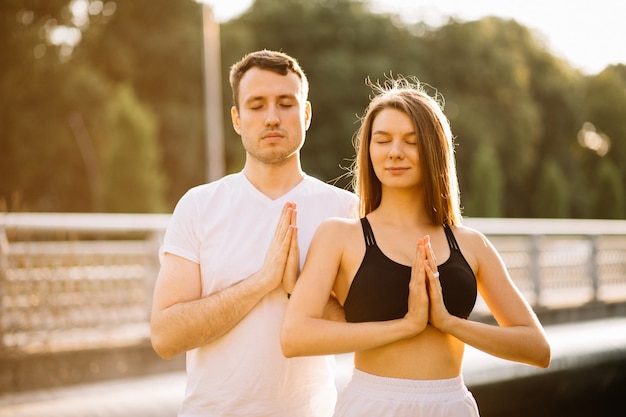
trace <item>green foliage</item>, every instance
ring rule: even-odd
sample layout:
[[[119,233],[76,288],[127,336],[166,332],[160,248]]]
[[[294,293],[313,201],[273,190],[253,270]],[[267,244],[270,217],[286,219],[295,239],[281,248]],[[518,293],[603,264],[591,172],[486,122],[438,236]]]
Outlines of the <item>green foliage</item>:
[[[345,171],[354,156],[352,139],[371,93],[364,80],[369,77],[374,81],[398,74],[414,76],[435,88],[446,100],[445,110],[455,136],[457,163],[465,213],[470,216],[537,217],[623,217],[626,163],[626,65],[610,66],[597,75],[586,77],[550,53],[532,31],[513,20],[487,18],[472,22],[451,21],[439,28],[402,24],[397,17],[370,13],[365,1],[256,0],[252,8],[241,16],[221,25],[222,92],[227,173],[241,169],[244,157],[240,140],[231,127],[228,75],[229,66],[249,51],[265,48],[282,50],[298,58],[310,78],[313,120],[303,152],[303,168],[310,174],[345,187],[350,183]],[[67,0],[6,0],[0,3],[0,172],[0,209],[39,211],[170,211],[185,189],[205,181],[205,147],[202,6],[194,1],[142,0],[101,3],[107,8],[89,15],[88,25],[75,26]],[[83,38],[74,49],[53,45],[45,34],[56,24],[80,29]],[[608,145],[603,152],[579,139],[582,126],[592,126]]]
[[[0,138],[0,199],[5,209],[25,211],[90,211],[93,207],[88,161],[83,158],[80,140],[88,136],[78,137],[71,124],[72,115],[84,107],[96,113],[108,98],[106,79],[81,67],[71,68],[59,60],[56,47],[48,44],[42,36],[46,24],[54,17],[62,21],[61,5],[65,2],[29,2],[39,7],[35,10],[26,9],[22,2],[3,2],[0,6],[0,15],[3,22],[1,41],[4,52],[2,56],[14,57],[3,62],[0,81],[0,124],[2,131]],[[51,14],[55,9],[59,16]]]
[[[546,218],[559,218],[568,217],[569,213],[569,193],[567,180],[557,164],[552,160],[546,160],[544,163],[540,173],[539,180],[535,186],[535,192],[531,194],[532,211],[533,217]]]
[[[494,147],[485,143],[481,145],[479,149],[474,155],[475,159],[471,171],[471,180],[468,192],[464,192],[464,215],[475,217],[501,217],[503,212],[503,179],[501,169]]]
[[[0,80],[0,124],[2,128],[0,166],[0,199],[9,210],[34,211],[170,211],[174,203],[165,205],[164,171],[182,173],[171,177],[184,181],[170,201],[180,196],[182,189],[202,181],[202,138],[203,134],[201,72],[201,24],[198,5],[190,1],[180,7],[181,13],[173,13],[167,2],[119,2],[115,13],[90,15],[89,25],[81,27],[83,38],[70,55],[65,47],[52,45],[46,35],[56,24],[74,28],[67,1],[4,1],[0,6],[1,31],[0,44],[3,48],[2,69]],[[130,199],[113,201],[114,195],[108,192],[111,185],[119,184],[122,173],[137,175],[132,179],[125,177],[126,188],[133,191]],[[162,149],[171,150],[174,162],[161,164]],[[114,108],[124,108],[126,112],[112,116]],[[109,144],[119,147],[112,157]],[[180,140],[191,142],[191,146],[180,146]],[[195,25],[187,20],[190,15],[195,17]],[[196,62],[188,64],[194,52]],[[158,121],[146,116],[155,113]],[[186,82],[177,83],[178,76]]]
[[[202,18],[201,5],[191,0],[172,2],[168,0],[135,0],[116,3],[117,7],[112,17],[95,19],[76,52],[75,62],[88,62],[107,78],[115,83],[124,82],[131,86],[140,102],[154,113],[158,121],[157,137],[162,156],[161,169],[167,177],[168,186],[166,191],[167,211],[171,210],[174,204],[187,188],[205,182],[204,155],[204,100]]]
[[[139,103],[131,87],[125,83],[116,88],[114,99],[110,101],[105,111],[105,125],[106,139],[102,159],[103,196],[104,212],[160,212],[165,210],[164,195],[164,175],[158,170],[161,156],[156,134],[158,126],[154,115]]]
[[[605,159],[601,162],[596,181],[595,196],[594,200],[595,204],[594,211],[596,217],[606,219],[623,219],[626,215],[626,195],[623,184],[620,178],[620,173],[616,166],[610,161]]]
[[[508,21],[496,18],[488,18],[479,21],[464,23],[452,22],[427,36],[431,52],[437,52],[439,59],[429,60],[436,85],[446,95],[447,106],[455,111],[448,112],[458,143],[457,154],[462,190],[468,182],[466,176],[481,144],[486,142],[494,147],[504,171],[504,216],[528,216],[528,207],[526,186],[531,181],[536,162],[541,156],[538,152],[544,127],[542,104],[537,102],[533,94],[535,79],[544,75],[536,72],[538,58],[548,56],[535,41],[530,31],[512,20]]]
[[[597,130],[605,135],[608,142],[609,149],[606,155],[619,170],[622,183],[626,185],[626,126],[624,122],[626,118],[626,65],[616,65],[609,67],[589,80],[585,99],[586,121],[591,122]]]

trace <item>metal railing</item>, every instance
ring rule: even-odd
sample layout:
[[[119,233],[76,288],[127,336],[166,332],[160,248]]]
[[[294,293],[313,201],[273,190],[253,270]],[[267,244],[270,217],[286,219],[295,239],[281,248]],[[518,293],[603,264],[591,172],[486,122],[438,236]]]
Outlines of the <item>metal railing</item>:
[[[136,214],[64,214],[0,213],[0,350],[23,353],[114,346],[145,341],[149,338],[149,315],[152,291],[158,270],[158,249],[170,215]],[[535,308],[561,308],[593,303],[626,301],[626,221],[579,220],[479,219],[465,219],[465,224],[484,233],[499,251],[514,281],[522,293]],[[484,303],[479,299],[476,309],[484,312]]]
[[[0,214],[0,347],[6,351],[27,353],[117,346],[145,341],[149,334],[149,315],[152,291],[158,270],[158,248],[169,217],[165,215],[89,214]]]
[[[488,237],[500,254],[513,280],[528,301],[535,309],[544,308],[552,309],[571,308],[592,303],[609,303],[626,301],[626,221],[620,220],[535,219],[470,219],[465,220],[466,225],[481,231]],[[485,309],[484,305],[480,299],[476,310]]]

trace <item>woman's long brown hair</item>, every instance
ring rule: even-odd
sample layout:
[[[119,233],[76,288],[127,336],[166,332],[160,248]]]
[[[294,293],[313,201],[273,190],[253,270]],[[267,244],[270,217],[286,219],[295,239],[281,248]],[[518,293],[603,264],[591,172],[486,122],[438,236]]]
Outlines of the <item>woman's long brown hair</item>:
[[[423,85],[415,79],[400,76],[394,79],[388,79],[382,84],[368,82],[376,94],[370,102],[361,121],[361,125],[355,136],[356,159],[353,165],[353,186],[360,199],[360,215],[365,216],[380,205],[382,194],[382,186],[373,169],[369,151],[372,125],[375,118],[383,109],[389,108],[401,111],[411,118],[417,134],[417,144],[423,180],[422,185],[425,198],[426,212],[430,214],[433,224],[455,226],[461,223],[460,197],[454,157],[453,140],[449,123],[443,112],[438,100],[444,100],[438,95],[432,97],[426,92]]]

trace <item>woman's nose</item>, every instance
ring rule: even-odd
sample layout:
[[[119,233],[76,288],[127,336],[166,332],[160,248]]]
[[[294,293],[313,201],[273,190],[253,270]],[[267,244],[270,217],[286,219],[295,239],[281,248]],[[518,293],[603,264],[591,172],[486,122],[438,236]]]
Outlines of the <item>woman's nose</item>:
[[[394,158],[402,158],[404,154],[403,146],[402,145],[402,141],[397,141],[393,140],[391,144],[391,147],[389,151],[389,158],[393,159]]]

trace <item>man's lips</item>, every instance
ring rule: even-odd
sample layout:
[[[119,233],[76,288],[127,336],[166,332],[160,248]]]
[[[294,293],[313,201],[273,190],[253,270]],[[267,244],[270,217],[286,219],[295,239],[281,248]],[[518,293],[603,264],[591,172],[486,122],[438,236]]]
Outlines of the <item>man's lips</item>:
[[[275,130],[270,131],[272,132],[267,132],[265,133],[261,136],[263,139],[268,138],[272,138],[279,137],[281,138],[286,135],[282,132]]]
[[[275,141],[280,140],[284,138],[284,134],[283,134],[279,132],[270,132],[263,135],[262,134],[262,139],[264,140],[271,141]]]

